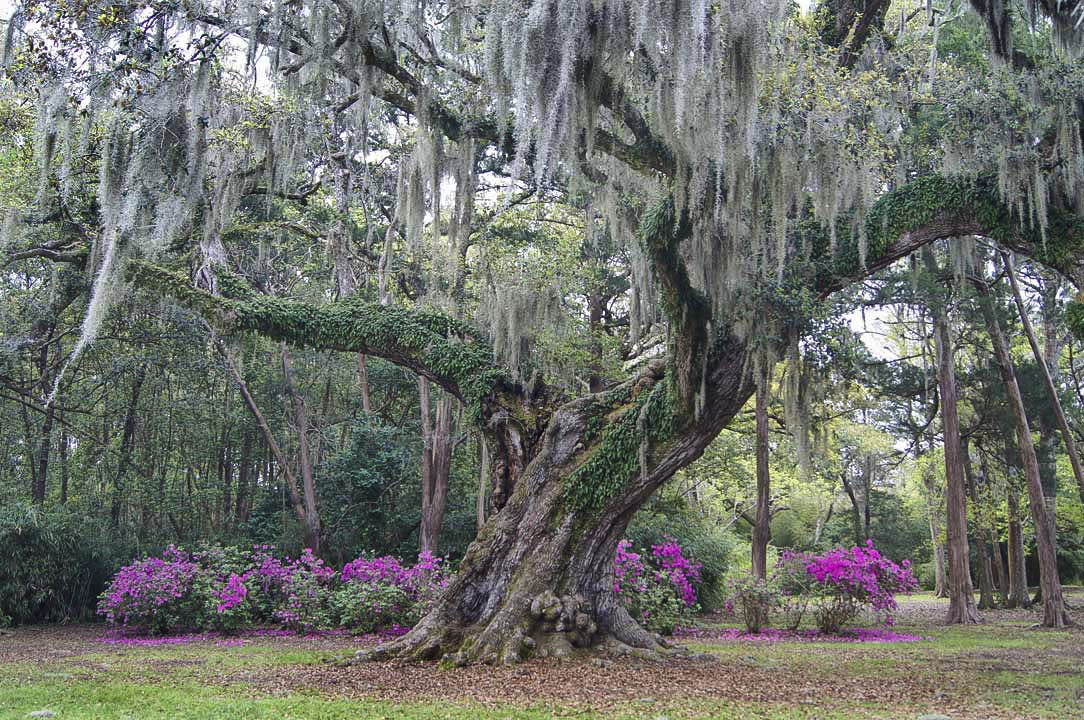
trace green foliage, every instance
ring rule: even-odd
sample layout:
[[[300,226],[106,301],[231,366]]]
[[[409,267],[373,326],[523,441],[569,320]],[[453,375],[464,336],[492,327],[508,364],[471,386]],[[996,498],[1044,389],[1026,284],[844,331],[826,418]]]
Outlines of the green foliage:
[[[598,512],[644,470],[641,461],[644,455],[672,437],[674,420],[669,393],[669,383],[659,382],[649,391],[641,393],[629,407],[621,410],[616,418],[611,418],[596,445],[588,451],[587,460],[565,480],[564,499],[567,507],[576,512]]]
[[[407,594],[405,590],[392,584],[375,582],[350,584],[342,586],[331,593],[329,601],[330,610],[337,619],[340,626],[359,634],[369,633],[379,629],[396,625],[410,627],[420,619],[419,607]]]
[[[837,228],[837,245],[833,253],[828,232],[817,224],[807,224],[805,233],[815,264],[816,283],[819,289],[835,287],[843,279],[856,277],[862,274],[861,237],[865,235],[867,267],[877,262],[891,246],[911,231],[944,220],[962,217],[973,218],[985,236],[1011,247],[1025,243],[1036,260],[1070,275],[1084,248],[1084,219],[1071,212],[1051,209],[1045,236],[1040,228],[1015,215],[999,195],[996,178],[985,176],[977,178],[930,175],[914,180],[881,198],[870,207],[861,231],[851,231],[849,220],[841,218]]]
[[[352,426],[350,446],[317,468],[317,483],[320,505],[323,510],[326,544],[334,553],[338,564],[364,553],[407,555],[415,551],[409,544],[409,528],[417,516],[418,470],[420,463],[420,449],[417,436],[402,428],[396,428],[374,417],[362,415]],[[395,506],[405,500],[406,508]]]
[[[700,563],[701,584],[697,588],[698,603],[703,611],[710,611],[721,607],[725,601],[723,583],[729,568],[729,557],[737,541],[733,534],[708,517],[704,516],[692,508],[675,491],[664,489],[635,515],[625,534],[635,548],[647,548],[662,544],[668,539],[674,539],[693,561]]]
[[[10,623],[54,622],[83,620],[93,615],[97,597],[119,563],[119,556],[127,554],[94,519],[62,511],[47,512],[21,503],[11,503],[0,508],[0,614]]]

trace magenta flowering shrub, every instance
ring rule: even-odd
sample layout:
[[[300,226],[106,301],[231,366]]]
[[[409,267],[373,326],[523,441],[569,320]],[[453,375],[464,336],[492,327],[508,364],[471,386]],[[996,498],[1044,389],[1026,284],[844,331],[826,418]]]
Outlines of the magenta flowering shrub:
[[[779,562],[793,582],[803,582],[804,592],[812,598],[814,618],[819,629],[826,633],[838,633],[842,627],[855,619],[864,607],[872,609],[886,625],[892,625],[892,614],[898,607],[895,598],[896,593],[914,591],[919,587],[907,560],[898,565],[882,555],[875,549],[870,539],[864,547],[838,548],[819,554],[804,554],[785,552]],[[804,568],[805,578],[801,576],[800,568]]]
[[[681,547],[676,541],[669,539],[662,544],[653,546],[652,551],[661,573],[667,576],[676,591],[687,607],[696,606],[697,600],[695,586],[699,584],[701,580],[700,570],[702,566],[684,557]]]
[[[341,585],[332,598],[332,603],[339,618],[339,624],[355,632],[366,633],[382,627],[413,625],[428,611],[449,580],[442,568],[443,559],[423,552],[414,567],[403,567],[395,557],[387,556],[372,558],[360,557],[344,566],[341,576]]]
[[[652,547],[652,559],[645,561],[641,554],[631,551],[631,541],[621,539],[615,552],[614,567],[614,590],[632,617],[648,629],[670,635],[675,626],[695,613],[697,609],[696,585],[700,582],[700,565],[686,558],[677,542],[670,540]]]
[[[192,591],[200,575],[200,567],[189,554],[170,545],[161,558],[147,558],[121,568],[99,599],[98,610],[111,624],[125,628],[157,634],[192,625],[202,610],[202,600]]]
[[[190,554],[171,546],[162,557],[143,559],[121,569],[99,601],[99,612],[113,625],[133,632],[157,634],[210,630],[232,632],[258,625],[273,624],[299,633],[341,627],[360,632],[411,625],[425,613],[449,581],[441,558],[422,553],[414,566],[404,567],[394,557],[358,558],[337,572],[307,549],[297,558],[277,556],[271,545],[258,545],[249,550],[216,547]]]
[[[283,599],[272,613],[273,618],[284,627],[300,632],[308,632],[333,626],[334,622],[331,605],[332,584],[338,573],[314,555],[311,549],[306,548],[298,559],[286,562],[287,577],[282,586]]]

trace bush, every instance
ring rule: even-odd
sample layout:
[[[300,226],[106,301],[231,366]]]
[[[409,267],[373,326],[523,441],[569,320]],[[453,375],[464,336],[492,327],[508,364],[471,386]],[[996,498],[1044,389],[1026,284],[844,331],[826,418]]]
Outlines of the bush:
[[[156,634],[200,625],[205,603],[200,593],[196,592],[196,580],[201,570],[187,553],[170,546],[162,558],[147,558],[124,567],[117,573],[109,587],[101,597],[98,610],[110,624]]]
[[[394,557],[386,556],[370,559],[361,557],[344,566],[341,577],[343,587],[337,592],[335,601],[340,613],[340,625],[358,632],[369,632],[380,627],[412,625],[430,609],[436,598],[449,581],[441,566],[442,559],[423,552],[413,567],[405,568]]]
[[[119,564],[118,558],[128,556],[110,536],[107,528],[65,511],[46,511],[24,504],[12,504],[0,510],[0,625],[81,620],[93,615],[96,599]]]
[[[894,595],[899,592],[910,592],[917,589],[917,583],[906,560],[900,566],[882,556],[873,546],[872,541],[867,541],[866,547],[838,548],[819,554],[784,553],[782,563],[791,569],[785,572],[795,574],[793,568],[804,566],[809,581],[807,593],[812,599],[815,621],[821,632],[835,634],[854,619],[864,607],[871,607],[887,625],[892,623],[892,613],[897,607]]]
[[[257,545],[251,551],[214,547],[191,554],[171,546],[162,557],[150,557],[124,566],[100,598],[99,611],[114,626],[136,632],[160,634],[194,630],[236,631],[253,625],[271,623],[303,633],[339,626],[366,633],[382,627],[412,625],[426,612],[448,581],[440,559],[424,553],[413,567],[405,568],[393,557],[359,558],[347,564],[339,574],[307,549],[296,559],[277,557],[271,545]]]
[[[780,588],[776,582],[749,575],[730,579],[727,583],[727,593],[726,610],[730,613],[735,613],[740,616],[748,633],[757,634],[764,628],[769,627],[773,612],[780,607]]]
[[[655,545],[661,545],[671,539],[678,543],[687,555],[696,559],[700,566],[700,582],[696,589],[697,601],[702,610],[707,611],[724,606],[725,598],[724,580],[729,570],[728,558],[737,538],[732,533],[689,507],[685,500],[668,488],[664,488],[661,494],[651,501],[649,505],[635,516],[628,530],[627,536],[634,548],[650,548]]]
[[[630,540],[622,540],[618,545],[614,562],[615,580],[614,589],[633,618],[650,630],[670,635],[677,625],[690,619],[698,609],[696,587],[700,582],[700,565],[687,559],[678,543],[670,539],[652,548],[653,559],[645,563],[641,554],[630,551]]]

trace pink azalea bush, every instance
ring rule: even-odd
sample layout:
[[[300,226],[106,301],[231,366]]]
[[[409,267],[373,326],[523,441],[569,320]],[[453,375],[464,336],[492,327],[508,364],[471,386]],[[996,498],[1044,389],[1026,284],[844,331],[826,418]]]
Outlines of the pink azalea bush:
[[[864,547],[838,548],[816,555],[784,554],[782,561],[804,566],[806,576],[810,579],[809,591],[813,598],[814,616],[818,628],[824,633],[837,633],[857,616],[863,607],[870,607],[887,626],[893,623],[892,613],[898,608],[895,598],[896,593],[908,593],[918,589],[918,584],[906,560],[899,566],[876,550],[871,539]]]
[[[337,627],[356,632],[370,632],[384,628],[410,626],[428,610],[449,579],[441,558],[423,553],[416,564],[407,568],[391,557],[355,559],[338,572],[306,548],[298,558],[277,555],[271,545],[256,545],[250,551],[218,547],[192,553],[171,546],[161,557],[148,557],[121,568],[99,600],[98,612],[117,630],[156,635],[197,630],[231,633],[261,625],[273,625],[295,632],[310,632]]]
[[[619,541],[614,560],[614,591],[633,618],[649,629],[669,635],[678,623],[688,618],[698,610],[696,587],[701,582],[700,565],[685,557],[681,547],[676,541],[669,539],[663,543],[652,547],[652,558],[645,560],[640,553],[632,552],[630,540]]]
[[[787,628],[796,631],[810,609],[815,623],[822,634],[837,634],[866,608],[871,609],[886,626],[893,623],[892,613],[898,608],[894,595],[917,590],[917,582],[907,561],[898,565],[882,555],[869,539],[864,547],[836,548],[820,554],[784,551],[771,576],[765,580],[750,578],[736,578],[728,582],[728,597],[725,608],[730,613],[740,614],[748,633],[762,632],[770,624],[772,616],[782,612]]]
[[[340,625],[351,628],[356,632],[371,632],[381,627],[414,625],[431,607],[433,602],[449,581],[441,566],[443,559],[426,552],[418,555],[418,561],[413,567],[403,567],[395,557],[386,556],[369,559],[361,557],[346,565],[341,574],[341,585],[332,598],[332,604],[339,618]]]

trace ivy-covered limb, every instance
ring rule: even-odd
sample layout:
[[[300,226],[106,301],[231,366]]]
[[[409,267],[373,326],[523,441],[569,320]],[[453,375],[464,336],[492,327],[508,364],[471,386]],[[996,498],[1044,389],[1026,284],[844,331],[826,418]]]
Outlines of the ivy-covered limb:
[[[870,209],[863,225],[866,252],[864,267],[861,258],[861,232],[852,228],[846,219],[839,222],[835,252],[831,250],[828,232],[823,227],[807,226],[805,237],[813,263],[817,290],[824,296],[906,255],[933,239],[978,234],[989,237],[1003,246],[1023,253],[1073,279],[1078,285],[1084,282],[1084,218],[1070,211],[1051,207],[1044,231],[1028,218],[1019,218],[999,196],[996,178],[986,176],[977,178],[930,175],[913,181],[882,196]]]
[[[355,297],[322,305],[267,296],[254,292],[238,278],[227,273],[220,273],[219,283],[224,295],[216,296],[192,286],[187,277],[142,261],[132,261],[127,275],[140,288],[164,295],[168,295],[207,318],[211,322],[231,331],[250,331],[295,345],[327,350],[359,352],[387,359],[431,379],[461,399],[473,413],[478,413],[483,398],[512,385],[507,375],[494,364],[491,348],[471,337],[464,325],[439,313],[418,311],[366,302]]]
[[[650,390],[644,390],[623,409],[618,409],[608,416],[598,413],[600,421],[592,433],[592,421],[588,419],[588,432],[585,437],[598,437],[598,428],[602,428],[597,445],[589,450],[586,461],[566,478],[564,489],[564,504],[570,511],[593,513],[601,510],[643,472],[651,451],[672,438],[675,430],[675,419],[670,382],[657,382]]]

